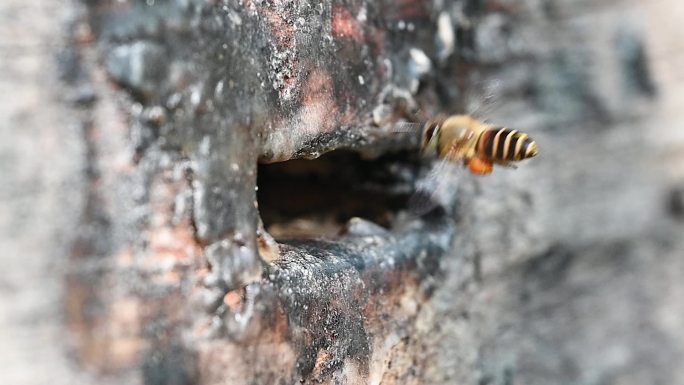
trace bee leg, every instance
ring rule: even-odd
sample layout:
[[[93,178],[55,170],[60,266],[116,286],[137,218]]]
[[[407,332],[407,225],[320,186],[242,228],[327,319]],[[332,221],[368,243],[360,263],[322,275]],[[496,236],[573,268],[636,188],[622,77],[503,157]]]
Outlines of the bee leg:
[[[507,162],[502,162],[498,164],[502,165],[501,166],[509,168],[516,169],[519,167],[511,163]]]
[[[472,158],[467,161],[468,168],[471,172],[476,175],[487,175],[491,173],[493,169],[493,165],[492,162],[484,160],[477,158]]]

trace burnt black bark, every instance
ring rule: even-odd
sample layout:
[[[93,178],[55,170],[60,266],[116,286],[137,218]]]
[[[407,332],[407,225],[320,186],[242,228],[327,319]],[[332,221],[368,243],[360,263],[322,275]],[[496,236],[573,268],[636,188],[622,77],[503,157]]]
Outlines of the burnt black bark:
[[[680,280],[681,175],[677,172],[678,87],[677,81],[662,82],[664,47],[671,37],[646,23],[674,5],[514,1],[329,1],[315,4],[291,1],[111,1],[70,2],[67,28],[51,19],[51,9],[36,9],[36,24],[66,31],[58,56],[52,44],[34,46],[0,37],[0,54],[28,52],[0,71],[0,85],[9,83],[19,96],[0,107],[11,128],[29,127],[7,135],[1,166],[10,180],[0,193],[11,198],[0,224],[11,253],[50,272],[29,275],[57,316],[33,312],[33,319],[65,319],[68,336],[52,321],[36,324],[37,331],[58,329],[79,367],[94,373],[82,382],[121,382],[156,384],[286,383],[479,384],[543,383],[616,384],[634,379],[646,383],[678,383],[682,378]],[[514,170],[498,169],[488,178],[474,178],[457,167],[442,167],[418,156],[419,132],[396,132],[402,122],[476,110],[481,118],[528,132],[538,141],[542,155]],[[44,347],[50,358],[33,363],[49,369],[12,371],[9,378],[16,383],[64,368],[57,342]],[[8,274],[0,294],[14,314],[26,303],[8,298],[26,285],[21,275]],[[8,350],[44,351],[12,337]],[[47,379],[73,384],[77,369]],[[28,27],[41,43],[57,35]],[[54,259],[64,277],[46,268]],[[62,302],[56,298],[60,284],[65,286]],[[57,57],[57,64],[44,58],[46,52]],[[423,185],[423,196],[412,196]]]

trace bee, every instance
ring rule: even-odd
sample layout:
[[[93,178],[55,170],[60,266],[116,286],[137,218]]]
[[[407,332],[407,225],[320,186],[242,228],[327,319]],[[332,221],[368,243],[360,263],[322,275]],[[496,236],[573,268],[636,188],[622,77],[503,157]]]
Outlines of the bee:
[[[421,142],[421,151],[426,155],[433,156],[453,162],[462,162],[474,175],[486,175],[492,172],[494,164],[515,168],[512,163],[533,157],[538,154],[538,147],[535,141],[523,132],[482,122],[469,115],[454,115],[446,117],[439,117],[428,121],[423,128]]]

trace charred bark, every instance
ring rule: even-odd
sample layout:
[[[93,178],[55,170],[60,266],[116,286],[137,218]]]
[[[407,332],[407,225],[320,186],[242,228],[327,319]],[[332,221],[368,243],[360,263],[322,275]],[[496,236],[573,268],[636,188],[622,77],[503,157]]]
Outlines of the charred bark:
[[[314,4],[292,1],[111,1],[80,2],[59,57],[62,114],[77,123],[84,148],[69,153],[81,161],[76,183],[66,192],[79,208],[70,214],[64,310],[75,360],[102,381],[127,377],[144,384],[397,383],[621,383],[626,377],[672,384],[684,378],[676,362],[684,356],[675,338],[681,338],[682,317],[653,316],[674,302],[656,294],[683,289],[665,265],[681,266],[675,257],[683,246],[664,209],[679,219],[677,175],[656,166],[669,151],[648,141],[673,133],[656,129],[681,120],[676,112],[662,113],[661,124],[650,124],[662,102],[648,46],[662,36],[639,24],[639,7],[625,0],[589,6],[566,1],[326,1]],[[455,170],[440,171],[437,195],[418,216],[412,209],[415,188],[434,180],[431,163],[418,157],[418,135],[393,132],[398,122],[468,111],[485,100],[492,80],[498,81],[496,110],[477,109],[484,117],[529,132],[539,141],[542,156],[516,170],[498,170],[491,178],[477,179]],[[596,314],[615,304],[618,310],[597,320]],[[663,266],[649,263],[646,256],[661,256]],[[654,16],[659,6],[643,7]]]

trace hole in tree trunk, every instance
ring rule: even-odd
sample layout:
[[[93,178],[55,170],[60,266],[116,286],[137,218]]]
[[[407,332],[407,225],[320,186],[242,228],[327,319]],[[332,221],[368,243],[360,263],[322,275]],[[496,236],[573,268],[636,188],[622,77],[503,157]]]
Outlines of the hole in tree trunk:
[[[423,164],[415,153],[403,152],[385,155],[373,160],[363,160],[357,152],[337,150],[313,160],[300,159],[271,164],[260,164],[258,170],[258,190],[257,194],[260,213],[266,230],[277,239],[323,237],[332,238],[339,234],[348,220],[354,217],[360,217],[389,228],[399,213],[406,209],[408,200],[414,192],[415,182],[421,172]]]

